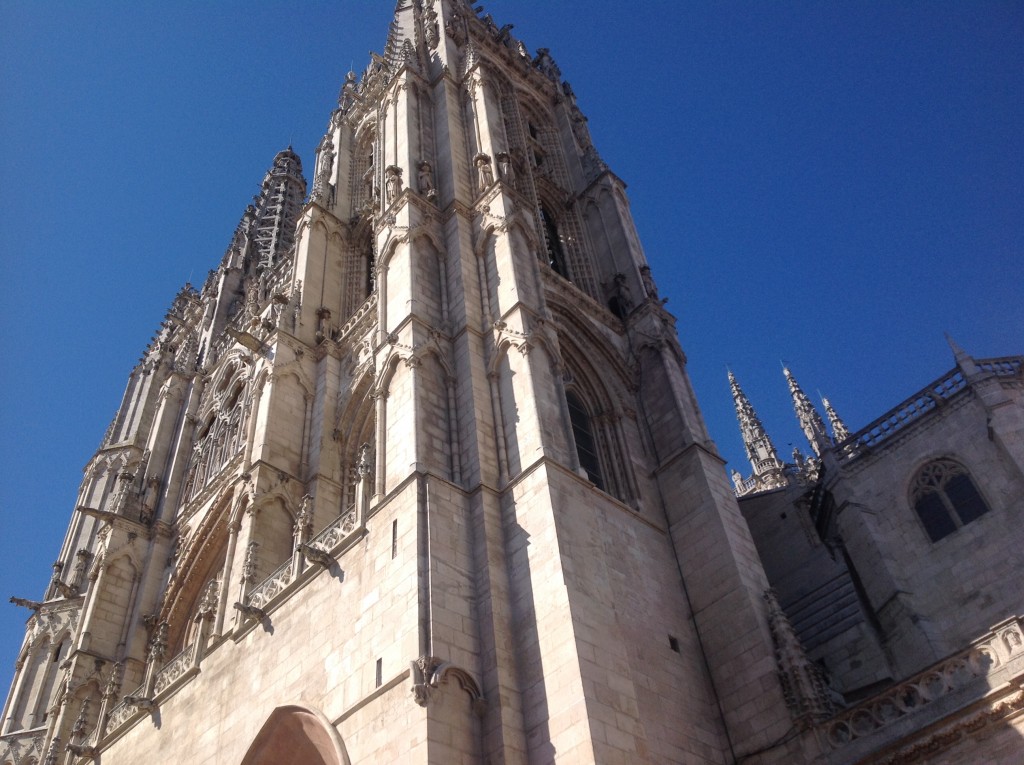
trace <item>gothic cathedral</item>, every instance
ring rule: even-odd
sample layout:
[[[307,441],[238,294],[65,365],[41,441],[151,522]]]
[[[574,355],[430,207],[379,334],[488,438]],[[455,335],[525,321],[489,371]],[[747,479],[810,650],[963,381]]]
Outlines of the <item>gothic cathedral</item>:
[[[14,599],[32,611],[3,721],[0,762],[11,765],[159,763],[460,764],[855,762],[820,727],[845,703],[806,653],[771,589],[759,552],[699,411],[671,316],[663,307],[633,224],[622,182],[601,159],[572,90],[547,49],[534,52],[465,0],[398,0],[384,49],[359,76],[348,73],[308,174],[291,146],[276,155],[220,263],[199,289],[185,285],[131,376],[120,408],[89,465],[51,581],[39,601]],[[776,457],[768,481],[783,487],[783,465]]]

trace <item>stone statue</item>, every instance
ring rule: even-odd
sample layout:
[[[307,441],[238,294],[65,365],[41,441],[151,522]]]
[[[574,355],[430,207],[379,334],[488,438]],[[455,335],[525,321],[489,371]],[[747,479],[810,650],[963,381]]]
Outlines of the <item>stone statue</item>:
[[[515,173],[511,157],[508,152],[502,152],[497,155],[497,161],[499,176],[501,180],[507,184],[512,185],[515,180]]]
[[[481,153],[476,155],[475,159],[475,163],[478,173],[478,188],[481,193],[494,183],[493,171],[491,167],[491,160],[488,155]]]
[[[315,200],[321,203],[328,201],[330,194],[330,181],[333,170],[335,155],[333,142],[330,135],[326,135],[321,145],[320,166],[316,175],[313,196]]]
[[[424,160],[419,164],[418,185],[420,193],[424,194],[427,198],[432,200],[436,198],[437,194],[434,184],[432,168],[429,162]]]
[[[391,203],[401,195],[402,191],[402,169],[394,165],[386,167],[386,188],[387,202]]]
[[[649,298],[658,299],[658,294],[657,289],[650,272],[650,267],[646,265],[642,265],[640,268],[641,279],[646,293]]]

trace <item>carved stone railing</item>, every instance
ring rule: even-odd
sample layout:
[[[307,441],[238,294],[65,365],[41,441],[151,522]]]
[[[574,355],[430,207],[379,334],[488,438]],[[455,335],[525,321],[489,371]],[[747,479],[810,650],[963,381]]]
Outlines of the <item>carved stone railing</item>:
[[[293,581],[293,561],[290,557],[276,570],[257,586],[253,590],[249,595],[246,602],[249,606],[262,609]]]
[[[888,690],[849,709],[824,724],[826,737],[831,747],[838,748],[856,739],[870,734],[996,671],[1008,662],[1024,659],[1024,621],[1017,617],[997,626],[994,631],[974,642],[972,646]]]
[[[192,643],[171,660],[167,662],[157,675],[154,687],[154,695],[158,695],[172,685],[192,667],[196,643]]]
[[[107,735],[116,730],[136,716],[141,710],[137,707],[123,700],[110,710],[107,717],[106,730]],[[133,691],[125,696],[140,696],[144,690],[144,686],[140,686]]]
[[[876,446],[952,397],[967,387],[967,382],[963,374],[959,369],[955,369],[920,391],[865,427],[835,446],[835,452],[846,460],[858,455],[863,448]]]
[[[302,556],[301,552],[296,551],[291,557],[252,590],[246,599],[246,605],[264,610],[296,580],[297,570],[295,563],[295,556]],[[353,504],[341,515],[329,524],[307,543],[308,546],[329,554],[358,531],[356,506]]]
[[[317,548],[329,553],[351,534],[356,530],[356,508],[353,504],[341,515],[310,540],[309,546]]]
[[[955,368],[896,407],[835,446],[835,453],[843,460],[851,459],[862,453],[864,448],[877,446],[900,430],[964,390],[969,385],[961,369]],[[980,372],[1001,377],[1024,377],[1024,356],[1014,356],[977,360],[973,362]]]
[[[345,323],[342,327],[335,332],[334,340],[339,343],[344,342],[347,337],[362,324],[364,319],[371,315],[375,317],[375,309],[377,305],[377,293],[375,290]]]
[[[1024,357],[1018,356],[976,360],[975,364],[980,371],[998,376],[1020,376],[1024,370]]]

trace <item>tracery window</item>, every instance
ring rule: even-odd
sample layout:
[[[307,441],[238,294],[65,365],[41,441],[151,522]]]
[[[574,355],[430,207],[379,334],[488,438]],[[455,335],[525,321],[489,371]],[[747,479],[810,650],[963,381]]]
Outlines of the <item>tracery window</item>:
[[[911,488],[911,503],[931,541],[936,542],[986,513],[989,509],[966,468],[954,460],[940,459],[924,465],[917,474]]]
[[[244,422],[245,416],[244,383],[238,380],[228,393],[229,376],[221,385],[217,393],[218,405],[207,416],[193,443],[193,450],[186,479],[185,496],[188,500],[196,495],[211,479],[218,475],[222,467],[230,461],[244,444]]]
[[[577,455],[581,468],[586,472],[589,479],[598,489],[605,490],[605,484],[598,451],[597,440],[590,415],[584,403],[572,390],[566,392],[566,397]]]

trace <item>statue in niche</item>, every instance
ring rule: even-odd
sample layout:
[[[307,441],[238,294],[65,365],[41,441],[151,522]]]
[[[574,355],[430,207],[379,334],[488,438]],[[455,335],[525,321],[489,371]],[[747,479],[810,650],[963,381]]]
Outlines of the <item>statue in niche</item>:
[[[513,185],[515,180],[515,172],[511,156],[508,152],[502,152],[497,155],[497,164],[500,179],[507,184]]]
[[[424,194],[429,199],[433,200],[437,197],[437,192],[434,184],[432,166],[425,160],[420,162],[418,176],[418,185],[420,193]]]
[[[487,154],[479,153],[474,159],[478,174],[478,186],[480,193],[493,185],[494,181],[493,171],[491,165],[491,159]]]
[[[402,169],[394,165],[386,167],[386,178],[385,182],[386,188],[387,202],[390,203],[396,200],[402,194]]]

